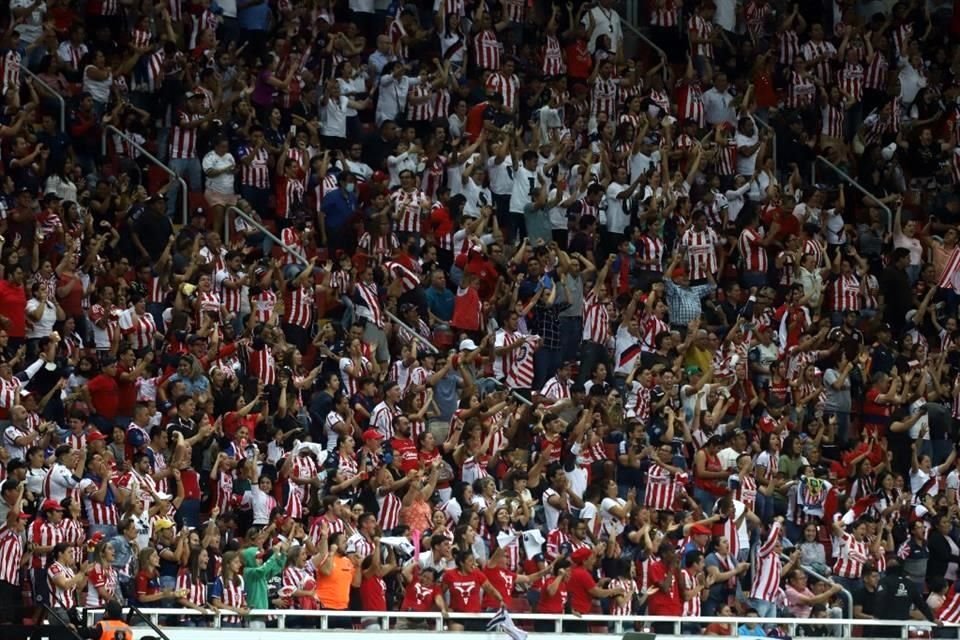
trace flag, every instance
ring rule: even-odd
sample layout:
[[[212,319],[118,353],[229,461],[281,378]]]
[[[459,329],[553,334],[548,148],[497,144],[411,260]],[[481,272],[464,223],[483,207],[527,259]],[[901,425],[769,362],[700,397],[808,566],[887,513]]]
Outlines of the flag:
[[[526,640],[528,634],[514,624],[506,608],[501,606],[497,612],[488,622],[486,628],[487,632],[501,631],[507,634],[513,640]]]
[[[938,288],[951,288],[955,291],[960,292],[960,287],[957,286],[960,284],[960,278],[957,277],[960,275],[960,246],[957,246],[951,253],[941,275],[938,284]]]

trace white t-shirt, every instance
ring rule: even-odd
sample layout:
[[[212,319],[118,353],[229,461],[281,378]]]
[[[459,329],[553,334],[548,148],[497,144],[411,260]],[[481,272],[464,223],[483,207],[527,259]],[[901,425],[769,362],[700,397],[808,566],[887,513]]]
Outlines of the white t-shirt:
[[[40,2],[36,6],[23,22],[17,25],[17,30],[20,40],[28,44],[32,44],[41,36],[43,28],[43,22],[47,10],[47,6],[45,2]],[[11,10],[18,9],[26,9],[32,6],[32,0],[11,0],[9,6]]]
[[[322,135],[330,137],[346,138],[346,125],[349,97],[342,95],[335,99],[328,99],[322,107]]]
[[[759,139],[756,132],[751,136],[747,136],[738,132],[735,137],[735,143],[738,150],[736,168],[738,175],[751,176],[755,171],[757,155],[759,151],[759,148],[750,155],[739,152],[740,147],[749,147],[755,145]]]
[[[203,157],[202,166],[206,180],[206,189],[216,193],[230,195],[234,195],[234,184],[235,176],[233,171],[229,171],[213,177],[207,176],[206,172],[210,170],[219,170],[228,168],[235,169],[236,162],[232,154],[228,152],[222,156],[218,155],[215,151],[210,151]]]
[[[56,308],[53,302],[48,299],[43,313],[40,319],[29,324],[26,333],[26,339],[33,339],[45,337],[50,335],[56,320]],[[40,307],[40,301],[35,298],[31,298],[26,305],[26,309],[27,313],[32,313]]]
[[[492,205],[492,194],[488,188],[477,185],[472,178],[468,178],[467,182],[463,187],[462,193],[465,197],[465,201],[462,215],[473,218],[478,218],[481,214],[481,207]]]
[[[625,211],[624,202],[618,196],[623,192],[627,190],[628,186],[620,184],[616,182],[611,182],[608,187],[606,193],[607,208],[606,209],[606,222],[608,232],[613,233],[622,234],[629,224],[629,217]]]
[[[514,177],[511,191],[511,195],[509,208],[511,213],[520,214],[524,213],[527,206],[531,204],[533,200],[532,196],[538,188],[538,179],[536,170],[528,170],[521,163],[514,172]]]
[[[511,195],[513,190],[514,183],[513,174],[513,163],[512,159],[508,154],[501,163],[497,163],[494,157],[488,158],[487,165],[487,170],[489,177],[489,186],[492,193],[500,195]]]

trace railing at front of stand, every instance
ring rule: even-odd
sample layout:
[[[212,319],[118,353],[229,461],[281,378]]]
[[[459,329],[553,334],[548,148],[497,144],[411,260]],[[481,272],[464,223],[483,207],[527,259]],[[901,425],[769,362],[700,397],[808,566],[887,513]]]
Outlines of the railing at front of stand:
[[[842,180],[854,188],[862,194],[874,200],[877,207],[886,212],[887,231],[891,233],[893,222],[893,212],[873,194],[871,193],[851,176],[821,155],[818,155],[814,165],[818,162],[825,166],[841,177]]]
[[[658,637],[697,635],[683,632],[682,625],[693,624],[704,626],[713,623],[739,626],[743,624],[767,626],[771,625],[786,626],[789,636],[795,636],[798,626],[827,628],[824,638],[851,637],[851,628],[869,627],[873,638],[906,638],[910,629],[929,630],[937,626],[925,620],[870,620],[846,618],[819,618],[813,619],[738,617],[671,617],[661,616],[561,615],[526,613],[512,613],[511,617],[515,623],[548,621],[553,623],[553,632],[570,634],[569,628],[564,632],[564,625],[587,623],[606,626],[611,633],[620,635],[637,627],[647,629],[656,623],[669,623],[672,627],[672,633],[657,633]],[[354,611],[304,610],[251,610],[245,618],[251,620],[271,618],[276,620],[278,629],[288,629],[287,617],[295,617],[301,624],[308,619],[317,619],[315,624],[309,626],[315,629],[328,630],[330,618],[377,621],[381,630],[389,630],[392,624],[399,619],[429,621],[434,631],[421,631],[417,633],[451,633],[443,630],[444,616],[439,612]],[[209,621],[209,627],[220,629],[224,617],[235,617],[236,613],[226,610],[206,613],[191,609],[146,608],[138,610],[156,626],[160,617],[202,619]],[[488,620],[496,614],[490,612],[475,614],[453,614],[457,620]],[[103,609],[86,609],[85,614],[88,624],[94,624],[95,615]],[[944,625],[952,631],[949,637],[959,637],[960,625]],[[890,635],[878,635],[879,629],[890,630]],[[162,625],[167,629],[177,629],[175,625]],[[833,633],[839,627],[841,635]]]
[[[247,213],[235,206],[231,206],[226,209],[226,216],[224,228],[224,244],[229,246],[231,229],[230,214],[238,215],[248,224],[267,236],[285,252],[292,256],[305,267],[309,262],[305,256],[295,251],[289,247],[278,237],[261,223],[257,221]]]
[[[59,104],[59,126],[61,134],[66,132],[66,100],[63,95],[58,92],[54,88],[32,71],[25,65],[21,63],[20,71],[32,79],[35,83],[39,85],[43,92],[54,98]]]
[[[183,225],[188,224],[189,192],[189,188],[185,180],[181,177],[167,165],[162,162],[132,138],[112,125],[107,125],[103,130],[101,142],[101,152],[105,157],[107,154],[108,135],[114,135],[119,137],[132,147],[138,151],[153,164],[161,169],[180,184],[180,196],[182,196],[181,212]]]

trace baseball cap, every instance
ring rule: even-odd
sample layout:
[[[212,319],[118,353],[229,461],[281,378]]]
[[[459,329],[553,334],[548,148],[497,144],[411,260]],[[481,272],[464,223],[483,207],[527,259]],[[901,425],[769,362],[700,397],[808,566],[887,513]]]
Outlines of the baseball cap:
[[[52,511],[63,511],[63,507],[58,501],[51,499],[46,499],[41,506],[41,510],[45,512]]]
[[[377,430],[373,429],[368,429],[363,432],[362,437],[363,441],[376,440],[382,440],[383,436]]]

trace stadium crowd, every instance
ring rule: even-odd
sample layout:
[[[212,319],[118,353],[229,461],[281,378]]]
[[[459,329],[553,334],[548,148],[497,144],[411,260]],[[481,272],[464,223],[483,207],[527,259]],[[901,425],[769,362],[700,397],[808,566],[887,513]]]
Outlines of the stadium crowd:
[[[1,12],[0,221],[0,623],[78,624],[77,611],[116,603],[192,609],[201,616],[168,615],[170,624],[206,626],[218,610],[226,627],[276,625],[250,609],[330,610],[332,627],[377,628],[351,611],[441,611],[452,629],[483,629],[484,622],[457,615],[499,610],[586,614],[757,617],[756,625],[684,623],[684,632],[726,635],[780,634],[762,620],[780,615],[806,618],[805,635],[831,635],[814,617],[960,622],[960,467],[955,444],[960,436],[960,55],[952,1],[653,0],[628,7],[650,42],[634,37],[614,2],[315,0],[11,0]],[[572,617],[565,631],[606,630]],[[315,627],[316,619],[300,615],[286,626]]]

